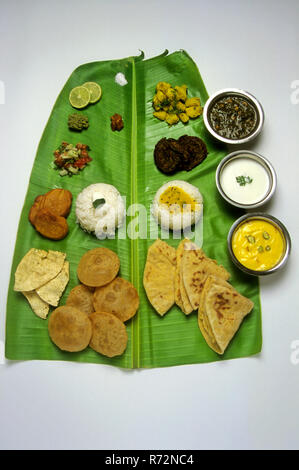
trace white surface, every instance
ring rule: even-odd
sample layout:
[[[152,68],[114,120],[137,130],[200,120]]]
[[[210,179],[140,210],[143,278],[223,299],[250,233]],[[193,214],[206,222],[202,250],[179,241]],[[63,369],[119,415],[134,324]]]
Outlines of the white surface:
[[[6,296],[17,227],[37,146],[55,100],[68,77],[78,65],[88,62],[136,55],[141,48],[148,58],[168,50],[186,49],[196,62],[210,94],[224,87],[240,87],[253,93],[263,103],[266,119],[262,136],[250,147],[271,160],[278,174],[278,187],[275,197],[266,210],[282,220],[291,232],[294,249],[285,271],[262,281],[263,349],[259,356],[220,363],[148,370],[126,371],[107,366],[71,363],[30,361],[0,363],[0,449],[29,448],[155,449],[250,448],[298,448],[299,438],[299,336],[298,255],[297,240],[299,232],[298,203],[299,146],[298,141],[299,115],[299,94],[294,87],[299,86],[298,43],[298,0],[214,1],[122,1],[60,0],[44,1],[0,0],[0,95],[5,85],[5,104],[0,104],[1,152],[2,181],[1,188],[1,334],[0,353],[3,348]]]

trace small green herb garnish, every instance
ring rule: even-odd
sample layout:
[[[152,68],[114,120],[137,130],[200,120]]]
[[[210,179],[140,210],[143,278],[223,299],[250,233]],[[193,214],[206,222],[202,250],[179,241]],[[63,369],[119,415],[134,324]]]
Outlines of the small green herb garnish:
[[[265,248],[266,251],[270,251],[271,249],[271,248],[268,244]]]
[[[104,198],[99,198],[101,199],[97,199],[93,201],[93,207],[96,209],[101,206],[105,204],[105,202],[106,202]]]
[[[270,239],[270,236],[268,232],[263,232],[263,238],[266,240]]]
[[[243,176],[243,175],[241,176],[237,176],[236,178],[237,184],[238,182],[240,186],[245,186],[248,182],[248,184],[252,183],[253,179],[248,176]]]
[[[249,243],[254,244],[255,242],[256,241],[254,236],[248,235],[250,236],[246,236],[247,239]]]
[[[263,246],[259,246],[258,248],[258,252],[262,253],[264,250]]]

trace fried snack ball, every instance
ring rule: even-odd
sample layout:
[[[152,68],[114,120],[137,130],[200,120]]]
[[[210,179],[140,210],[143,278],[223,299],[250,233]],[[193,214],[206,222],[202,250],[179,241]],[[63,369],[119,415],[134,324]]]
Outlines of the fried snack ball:
[[[55,309],[52,313],[49,319],[48,328],[49,335],[54,344],[64,351],[75,352],[84,350],[89,344],[92,334],[92,325],[88,316],[76,308],[68,306],[62,306]]]
[[[66,305],[74,307],[82,311],[88,315],[94,311],[93,302],[93,293],[90,288],[82,284],[80,284],[73,288],[70,292],[66,301]]]
[[[58,188],[51,190],[45,194],[42,203],[42,208],[46,208],[52,212],[56,215],[64,217],[67,217],[70,211],[71,206],[72,202],[72,194],[70,191],[63,189]]]
[[[63,189],[57,188],[52,190],[51,190],[43,195],[40,195],[36,197],[32,206],[29,213],[29,218],[30,222],[34,225],[35,218],[37,213],[40,209],[47,209],[55,215],[63,217],[67,217],[70,211],[71,206],[72,202],[72,194],[70,191]]]
[[[112,314],[105,312],[95,312],[86,317],[91,320],[92,326],[92,334],[89,346],[97,352],[108,357],[112,357],[122,355],[127,346],[128,337],[124,323]]]
[[[59,240],[64,238],[68,233],[68,225],[66,220],[64,217],[58,216],[46,209],[39,209],[36,214],[34,220],[34,226],[37,231],[42,235],[47,238],[54,240]]]
[[[120,260],[116,253],[109,249],[103,247],[99,248],[95,248],[88,251],[82,256],[77,269],[77,274],[80,282],[89,287],[99,287],[107,284],[113,280],[117,276],[120,266]]]
[[[36,197],[32,206],[29,212],[29,221],[30,221],[32,225],[34,225],[34,221],[37,213],[40,208],[41,210],[41,204],[44,197],[44,195],[40,195]]]
[[[93,297],[93,303],[95,311],[102,311],[111,313],[119,318],[123,322],[127,321],[135,315],[139,306],[139,296],[135,287],[128,281],[122,278],[118,277],[106,286],[96,288]]]

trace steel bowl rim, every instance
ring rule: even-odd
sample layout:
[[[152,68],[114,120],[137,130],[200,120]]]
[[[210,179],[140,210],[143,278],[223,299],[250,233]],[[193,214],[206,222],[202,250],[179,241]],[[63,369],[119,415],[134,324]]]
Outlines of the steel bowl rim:
[[[220,194],[227,202],[236,207],[244,209],[254,209],[259,207],[263,205],[269,201],[272,197],[276,189],[277,185],[277,175],[275,170],[273,166],[269,160],[265,157],[258,153],[248,150],[237,150],[226,155],[220,162],[217,167],[215,175],[216,186]],[[266,166],[269,174],[269,180],[272,179],[271,187],[269,191],[264,198],[256,203],[250,204],[242,204],[229,198],[223,190],[220,182],[220,178],[221,172],[223,168],[228,161],[233,159],[237,157],[238,155],[243,156],[247,155],[256,157],[255,160],[259,160],[263,162],[264,166]]]
[[[283,267],[286,263],[289,257],[291,250],[291,238],[289,233],[284,224],[280,220],[273,216],[269,214],[261,212],[257,212],[253,213],[248,213],[242,216],[235,221],[232,225],[229,231],[227,238],[228,250],[230,254],[232,260],[237,267],[244,272],[250,275],[257,276],[263,276],[271,274],[276,272]],[[275,225],[279,228],[284,238],[285,242],[285,250],[284,254],[279,262],[272,268],[265,271],[257,271],[246,267],[240,263],[234,254],[232,248],[232,238],[233,234],[238,227],[247,220],[251,220],[252,219],[260,219],[272,222]]]
[[[249,142],[255,138],[261,132],[264,122],[264,112],[263,108],[261,104],[254,95],[245,90],[236,88],[225,88],[216,92],[210,96],[204,106],[203,113],[203,117],[204,123],[206,127],[210,134],[218,140],[225,143],[232,144],[241,144]],[[259,119],[259,123],[256,129],[253,133],[248,136],[238,140],[225,138],[216,133],[212,127],[209,122],[209,117],[208,117],[211,106],[215,100],[226,94],[235,94],[242,95],[248,99],[255,108],[258,114]]]

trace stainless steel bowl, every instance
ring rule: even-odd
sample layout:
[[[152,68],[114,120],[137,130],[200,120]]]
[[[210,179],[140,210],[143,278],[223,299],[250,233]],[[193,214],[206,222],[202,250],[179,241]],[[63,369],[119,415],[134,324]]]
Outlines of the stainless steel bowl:
[[[204,106],[203,115],[204,124],[211,135],[219,141],[231,144],[241,144],[249,142],[253,140],[260,133],[263,126],[264,120],[264,112],[262,107],[258,100],[252,95],[246,91],[240,89],[234,88],[226,88],[228,89],[223,89],[210,96],[210,97]],[[210,112],[214,104],[220,99],[227,96],[238,96],[242,97],[250,103],[254,108],[256,112],[257,118],[257,123],[255,128],[252,133],[245,137],[241,139],[230,139],[223,137],[216,132],[213,128],[210,121]]]
[[[228,249],[232,260],[237,267],[244,272],[251,275],[256,276],[262,276],[271,274],[276,272],[283,267],[286,263],[290,253],[291,249],[291,239],[289,233],[283,223],[273,216],[263,213],[258,212],[256,213],[250,213],[243,216],[236,220],[229,231],[227,240],[228,244]],[[281,258],[277,264],[270,269],[263,271],[258,271],[250,269],[241,264],[236,257],[233,251],[232,246],[232,239],[234,233],[240,225],[251,220],[258,220],[256,219],[266,221],[273,224],[280,232],[284,240],[284,251]]]
[[[233,206],[245,209],[254,209],[259,207],[269,201],[272,197],[276,189],[277,183],[277,178],[276,173],[273,167],[269,161],[264,157],[257,153],[251,151],[245,150],[239,150],[231,153],[222,159],[217,168],[215,177],[216,179],[216,185],[219,192],[224,199]],[[267,192],[263,198],[259,201],[255,203],[251,204],[243,204],[233,200],[227,196],[223,189],[221,185],[221,175],[224,168],[233,160],[237,159],[239,158],[248,158],[256,161],[263,166],[266,171],[268,175],[269,181],[269,187]]]

